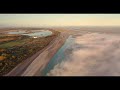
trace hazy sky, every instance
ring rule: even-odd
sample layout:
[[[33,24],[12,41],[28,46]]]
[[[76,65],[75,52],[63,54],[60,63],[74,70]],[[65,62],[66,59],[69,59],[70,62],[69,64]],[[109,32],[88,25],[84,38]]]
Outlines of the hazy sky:
[[[6,25],[21,26],[87,26],[85,25],[90,26],[110,26],[108,25],[113,26],[120,26],[120,14],[0,14],[0,25],[2,26]]]

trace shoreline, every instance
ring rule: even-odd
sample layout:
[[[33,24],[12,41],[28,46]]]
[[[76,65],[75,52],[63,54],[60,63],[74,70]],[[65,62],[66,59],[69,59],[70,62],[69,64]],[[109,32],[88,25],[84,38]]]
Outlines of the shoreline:
[[[70,35],[62,32],[61,32],[59,36],[58,36],[49,43],[49,45],[44,48],[36,53],[32,56],[28,58],[17,66],[11,71],[7,74],[3,76],[37,76],[35,75],[39,76],[38,75],[40,76],[40,73],[39,73],[49,62],[54,55],[62,46],[68,37]]]
[[[60,49],[65,42],[69,35],[64,33],[61,33],[60,36],[58,36],[54,42],[49,45],[47,49],[46,49],[33,61],[22,75],[23,76],[41,76],[41,72],[49,62],[57,51]]]

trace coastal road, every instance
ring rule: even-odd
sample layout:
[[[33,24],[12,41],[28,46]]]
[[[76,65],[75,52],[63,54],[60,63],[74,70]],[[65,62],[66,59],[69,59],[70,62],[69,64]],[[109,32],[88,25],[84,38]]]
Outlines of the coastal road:
[[[28,67],[22,75],[23,76],[39,76],[42,74],[40,72],[42,71],[51,59],[58,50],[64,43],[66,39],[67,39],[69,35],[65,33],[61,33],[60,36],[57,37],[54,42],[51,42],[49,46],[34,60]]]
[[[61,33],[58,37],[51,41],[49,45],[35,54],[31,57],[27,59],[18,65],[11,71],[7,74],[4,76],[36,76],[40,75],[40,73],[48,63],[49,61],[54,55],[61,46],[62,46],[69,35],[70,34],[68,34],[65,32],[61,32]]]

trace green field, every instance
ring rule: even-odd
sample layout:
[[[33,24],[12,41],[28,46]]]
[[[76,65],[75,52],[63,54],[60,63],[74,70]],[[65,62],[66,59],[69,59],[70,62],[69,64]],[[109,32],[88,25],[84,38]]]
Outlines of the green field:
[[[0,44],[0,48],[10,48],[14,46],[21,45],[25,43],[23,40],[18,40],[20,41],[13,41],[2,44]]]
[[[56,31],[51,31],[54,33],[50,36],[44,37],[35,38],[35,39],[28,36],[22,35],[17,35],[19,36],[13,35],[4,35],[3,38],[0,34],[0,76],[3,75],[7,74],[9,72],[14,68],[20,63],[22,62],[33,55],[37,52],[41,50],[47,46],[53,39],[54,41],[54,37],[55,39],[60,33]]]

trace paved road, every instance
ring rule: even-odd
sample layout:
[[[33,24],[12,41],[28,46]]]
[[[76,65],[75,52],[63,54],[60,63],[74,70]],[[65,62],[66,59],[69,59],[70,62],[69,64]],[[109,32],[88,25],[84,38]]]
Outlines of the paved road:
[[[68,36],[69,35],[67,35],[64,33],[63,33],[58,37],[57,37],[55,41],[48,46],[37,58],[33,61],[22,75],[23,76],[40,76],[40,73],[45,67],[48,63],[49,61],[54,55],[57,51],[64,43]]]
[[[68,33],[66,36],[66,33],[61,33],[56,39],[52,40],[50,44],[46,47],[35,54],[31,57],[27,59],[21,63],[10,72],[4,76],[27,76],[40,75],[40,71],[47,65],[49,61],[57,51],[62,45],[62,43],[63,45],[65,41],[68,36]]]

